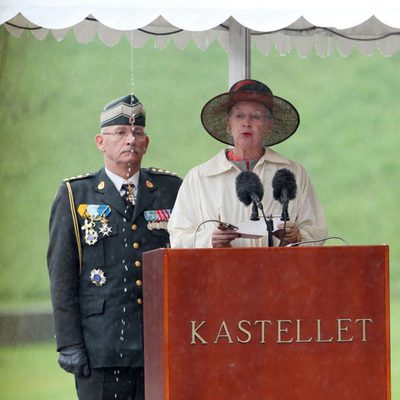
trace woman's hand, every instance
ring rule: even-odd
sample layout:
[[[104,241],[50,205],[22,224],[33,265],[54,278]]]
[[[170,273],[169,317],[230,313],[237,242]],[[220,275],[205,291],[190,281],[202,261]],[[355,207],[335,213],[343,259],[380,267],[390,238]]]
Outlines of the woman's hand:
[[[211,236],[212,242],[212,247],[215,248],[220,248],[231,247],[231,242],[235,239],[239,238],[240,234],[236,232],[236,230],[235,229],[230,227],[226,227],[226,225],[220,225],[215,229],[214,229]]]
[[[301,235],[300,231],[298,227],[295,223],[291,222],[287,222],[286,224],[285,233],[282,242],[283,246],[292,243],[296,243],[301,241]],[[278,231],[274,232],[274,236],[281,240],[283,232],[284,224],[282,223],[278,225]]]

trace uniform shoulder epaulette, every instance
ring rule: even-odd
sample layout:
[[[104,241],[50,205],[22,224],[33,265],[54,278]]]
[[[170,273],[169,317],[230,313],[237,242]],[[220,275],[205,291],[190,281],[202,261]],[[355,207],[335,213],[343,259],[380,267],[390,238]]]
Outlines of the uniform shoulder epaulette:
[[[147,171],[153,174],[162,175],[166,175],[178,177],[178,176],[176,173],[166,170],[158,168],[152,167],[148,168],[147,167]]]
[[[74,176],[72,177],[66,178],[62,181],[67,182],[77,180],[88,178],[94,175],[92,174],[94,173],[86,173],[86,174]]]

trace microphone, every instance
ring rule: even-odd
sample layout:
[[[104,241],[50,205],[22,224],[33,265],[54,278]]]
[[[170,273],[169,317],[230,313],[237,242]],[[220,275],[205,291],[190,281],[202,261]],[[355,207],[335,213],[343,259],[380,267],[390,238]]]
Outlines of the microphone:
[[[282,204],[282,210],[281,221],[289,221],[288,207],[288,203],[296,197],[297,189],[296,181],[293,172],[285,168],[278,170],[275,174],[272,181],[273,195],[274,199],[278,201]]]
[[[236,178],[236,192],[239,199],[242,202],[247,206],[253,203],[253,207],[252,212],[250,219],[254,221],[259,220],[258,208],[263,211],[263,206],[261,202],[263,197],[264,191],[262,184],[258,176],[254,172],[246,171],[242,171]]]
[[[241,202],[242,202],[247,206],[251,204],[252,202],[256,204],[256,206],[262,210],[263,206],[261,202],[264,192],[263,186],[258,176],[254,172],[246,171],[242,171],[236,178],[236,190],[237,196]]]
[[[246,171],[242,171],[236,178],[236,192],[239,199],[242,202],[247,206],[253,203],[252,213],[250,218],[252,221],[259,220],[258,211],[257,206],[261,211],[267,228],[268,234],[268,246],[273,248],[273,236],[272,238],[273,225],[272,218],[267,219],[265,215],[261,201],[263,197],[264,193],[263,186],[259,177],[254,172]]]

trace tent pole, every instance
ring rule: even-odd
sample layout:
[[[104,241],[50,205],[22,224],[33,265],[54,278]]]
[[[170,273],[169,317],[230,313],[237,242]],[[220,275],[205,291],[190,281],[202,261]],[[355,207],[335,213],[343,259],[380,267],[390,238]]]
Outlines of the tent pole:
[[[231,17],[229,20],[229,87],[239,80],[249,78],[251,78],[251,41],[249,29],[239,24],[236,20]]]

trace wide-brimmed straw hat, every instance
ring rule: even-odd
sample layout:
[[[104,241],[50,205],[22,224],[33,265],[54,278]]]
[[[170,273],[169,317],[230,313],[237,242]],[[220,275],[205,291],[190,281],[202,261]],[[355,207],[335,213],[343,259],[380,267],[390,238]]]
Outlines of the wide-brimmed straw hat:
[[[264,146],[271,146],[284,141],[292,135],[298,127],[300,122],[299,114],[296,109],[291,103],[284,99],[274,95],[268,86],[257,80],[246,79],[238,82],[233,85],[228,92],[219,95],[213,98],[206,103],[201,112],[201,120],[204,127],[208,133],[216,139],[227,144],[234,145],[233,138],[231,134],[227,131],[227,117],[230,110],[236,103],[244,101],[253,101],[262,103],[270,112],[273,120],[272,131],[269,135],[264,138]]]

